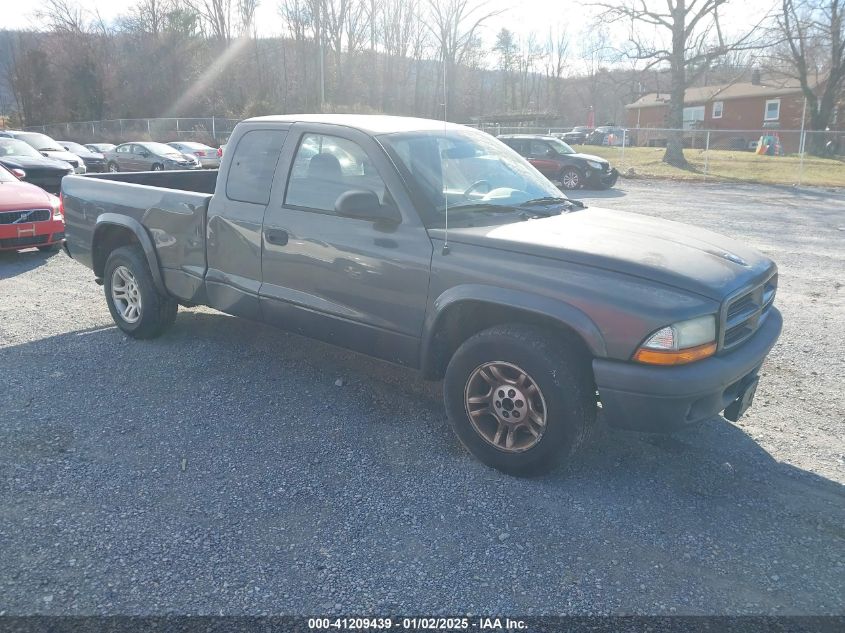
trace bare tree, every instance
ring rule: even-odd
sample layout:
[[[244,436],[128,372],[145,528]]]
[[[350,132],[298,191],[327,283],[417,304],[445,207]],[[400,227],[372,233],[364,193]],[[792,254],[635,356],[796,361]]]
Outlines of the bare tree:
[[[187,4],[200,16],[205,29],[212,38],[222,42],[227,43],[231,40],[236,28],[233,17],[233,13],[237,13],[237,8],[234,4],[235,0],[186,0]]]
[[[779,67],[799,82],[806,101],[810,120],[810,127],[814,130],[825,130],[830,123],[838,101],[845,88],[845,0],[782,0],[782,13],[775,18],[781,41],[780,46],[774,48],[774,57]],[[814,150],[820,149],[823,143],[814,144]]]
[[[503,11],[488,10],[486,0],[428,0],[431,17],[430,29],[440,49],[440,58],[445,74],[445,86],[444,103],[448,104],[454,96],[456,81],[455,72],[457,65],[463,64],[468,53],[476,43],[476,35],[484,22]]]
[[[696,75],[706,69],[711,62],[730,51],[755,46],[750,39],[757,29],[752,29],[737,37],[727,38],[720,23],[720,10],[729,0],[624,0],[618,3],[596,3],[602,10],[601,19],[612,22],[630,21],[629,43],[624,52],[630,57],[647,62],[647,67],[668,66],[670,74],[670,99],[666,126],[677,131],[683,127],[684,98],[686,89]],[[676,131],[669,134],[663,161],[678,167],[688,167],[683,151],[682,132]]]

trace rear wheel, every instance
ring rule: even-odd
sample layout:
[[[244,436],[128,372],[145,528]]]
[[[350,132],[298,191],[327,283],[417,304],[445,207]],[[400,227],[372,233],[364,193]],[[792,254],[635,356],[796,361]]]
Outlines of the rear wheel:
[[[114,320],[118,327],[132,337],[141,339],[158,337],[175,321],[179,304],[172,298],[162,295],[156,288],[143,251],[137,246],[124,246],[113,251],[107,259],[104,274],[104,289],[108,306]]]
[[[108,172],[112,173],[116,173],[120,171],[119,167],[116,162],[110,161],[107,166]]]
[[[503,325],[480,332],[463,343],[449,363],[444,383],[444,398],[452,427],[462,443],[474,456],[487,465],[512,475],[532,475],[549,471],[572,454],[582,442],[596,415],[595,391],[588,357],[575,346],[553,332],[531,326]]]
[[[571,167],[564,167],[560,174],[559,180],[563,188],[569,190],[573,190],[578,189],[583,186],[583,177],[578,169]]]
[[[152,165],[152,171],[159,171],[163,170],[163,165],[159,164],[160,163],[156,163]]]

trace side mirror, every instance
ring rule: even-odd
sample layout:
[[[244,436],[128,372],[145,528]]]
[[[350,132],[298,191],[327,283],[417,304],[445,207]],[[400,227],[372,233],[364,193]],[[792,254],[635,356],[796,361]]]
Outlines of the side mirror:
[[[45,152],[40,152],[43,157],[48,157],[49,159],[49,155]]]
[[[25,179],[26,175],[25,171],[19,168],[14,168],[10,170],[12,174],[20,180],[21,180]]]
[[[391,205],[384,205],[380,203],[378,197],[374,192],[366,190],[351,190],[342,194],[335,203],[335,211],[339,216],[376,221],[398,221],[398,211]]]
[[[546,153],[546,156],[551,158],[557,156],[557,152],[554,149],[550,148],[549,148]]]

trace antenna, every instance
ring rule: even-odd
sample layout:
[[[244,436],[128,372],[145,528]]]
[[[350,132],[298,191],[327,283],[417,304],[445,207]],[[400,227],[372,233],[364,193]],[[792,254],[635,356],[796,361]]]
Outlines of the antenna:
[[[444,188],[445,212],[445,226],[444,243],[442,249],[442,255],[449,255],[448,232],[448,192],[446,189],[445,175],[443,169],[443,164],[441,158],[441,177]],[[443,103],[444,141],[448,130],[447,125],[447,67],[445,49],[443,52]]]

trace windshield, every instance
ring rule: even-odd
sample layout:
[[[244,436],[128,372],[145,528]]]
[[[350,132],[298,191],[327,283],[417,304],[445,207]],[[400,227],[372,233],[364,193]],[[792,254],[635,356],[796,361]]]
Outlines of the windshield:
[[[2,165],[0,165],[0,183],[18,182],[18,178],[16,177]]]
[[[182,153],[168,145],[161,143],[148,142],[141,145],[149,151],[157,155],[166,156],[182,157]]]
[[[471,129],[461,130],[450,129],[436,132],[414,132],[383,135],[379,139],[406,177],[426,225],[432,228],[445,226],[447,201],[450,221],[478,212],[512,212],[514,206],[540,198],[564,198],[560,191],[518,154],[503,143],[486,133]]]
[[[566,143],[556,138],[547,139],[549,143],[560,155],[574,154],[576,153],[574,149]]]
[[[30,132],[26,132],[24,133],[17,133],[15,137],[20,139],[39,151],[65,151],[55,140],[43,134]]]
[[[64,142],[62,146],[65,146],[68,151],[79,154],[87,154],[91,152],[85,147],[77,143],[71,142]]]
[[[0,156],[17,156],[37,158],[42,158],[42,155],[38,151],[28,144],[20,140],[8,138],[0,138]]]

